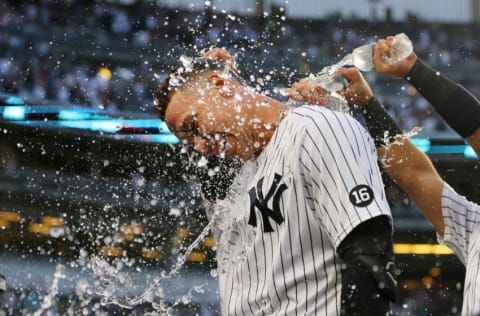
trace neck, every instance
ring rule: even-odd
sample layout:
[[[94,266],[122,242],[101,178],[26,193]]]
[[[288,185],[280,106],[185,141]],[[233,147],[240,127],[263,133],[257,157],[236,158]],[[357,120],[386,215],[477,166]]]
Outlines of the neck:
[[[256,129],[255,128],[256,132],[254,134],[254,140],[259,146],[256,151],[257,155],[262,152],[272,137],[280,122],[285,115],[287,107],[286,108],[285,104],[272,98],[264,97],[262,104],[268,103],[267,104],[259,107],[258,116],[260,122]]]

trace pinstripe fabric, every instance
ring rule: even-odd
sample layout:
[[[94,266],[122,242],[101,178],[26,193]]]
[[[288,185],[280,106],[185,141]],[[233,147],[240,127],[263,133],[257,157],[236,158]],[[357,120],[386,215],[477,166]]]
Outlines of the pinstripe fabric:
[[[444,237],[437,236],[439,241],[447,245],[453,249],[458,257],[466,267],[466,275],[465,279],[462,315],[480,315],[480,205],[470,202],[464,197],[455,192],[449,185],[445,183],[442,195],[442,210],[445,228]]]
[[[363,221],[379,215],[390,214],[377,164],[376,152],[370,137],[357,121],[347,115],[319,107],[303,106],[290,112],[277,129],[268,145],[258,158],[245,164],[225,200],[218,202],[215,211],[219,219],[215,225],[219,279],[223,315],[339,315],[340,307],[341,280],[340,265],[335,250],[350,231]],[[368,206],[358,207],[350,203],[349,192],[359,184],[369,186],[375,196]],[[252,196],[266,203],[252,209]],[[281,218],[272,216],[276,211],[276,197]],[[273,231],[267,232],[264,217],[268,220]],[[262,213],[261,207],[267,208],[272,213]],[[275,186],[275,176],[282,178]]]

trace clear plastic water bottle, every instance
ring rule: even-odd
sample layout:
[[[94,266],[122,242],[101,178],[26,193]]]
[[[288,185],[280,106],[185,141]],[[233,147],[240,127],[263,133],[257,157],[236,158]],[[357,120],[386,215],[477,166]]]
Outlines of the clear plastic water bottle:
[[[337,73],[338,69],[345,66],[354,66],[360,70],[365,72],[370,71],[374,71],[375,67],[373,63],[373,53],[376,43],[363,45],[354,49],[351,53],[347,55],[338,63],[324,67],[317,75],[310,75],[309,79],[315,84],[320,86],[329,92],[328,96],[335,96],[330,99],[330,103],[335,104],[334,108],[341,108],[342,111],[346,111],[347,107],[345,107],[346,102],[342,96],[335,93],[348,87],[349,83],[345,77]],[[406,34],[400,33],[394,36],[390,53],[390,57],[384,57],[388,63],[393,64],[402,60],[408,56],[413,52],[413,46],[411,41]],[[290,104],[296,104],[294,100],[290,100]],[[287,91],[284,95],[288,95],[288,88]]]
[[[402,60],[409,56],[413,51],[413,46],[411,41],[406,34],[402,33],[398,33],[400,34],[395,35],[393,40],[391,49],[390,53],[390,57],[386,57],[385,59],[388,63],[393,64]]]
[[[351,54],[346,55],[340,62],[341,66],[350,65],[354,66],[362,71],[374,71],[375,67],[373,63],[373,51],[376,45],[375,43],[370,43],[372,44],[363,45],[353,50]],[[390,57],[385,57],[385,59],[388,63],[393,64],[402,60],[408,56],[413,52],[413,46],[411,41],[405,33],[399,33],[394,36],[392,44],[390,53]]]
[[[360,70],[366,72],[375,70],[375,67],[373,63],[373,53],[376,43],[370,43],[372,44],[363,45],[354,49],[351,53],[345,56],[340,62],[323,68],[321,72],[314,77],[315,82],[328,91],[338,91],[342,90],[348,86],[348,80],[335,72],[340,68],[346,66],[354,66]],[[408,56],[413,52],[413,46],[411,41],[406,34],[400,33],[394,36],[390,53],[390,57],[385,57],[385,59],[388,63],[393,64],[402,60]]]
[[[343,66],[350,65],[355,67],[362,71],[373,71],[375,67],[373,63],[373,51],[376,44],[372,42],[371,44],[363,45],[354,49],[352,53],[348,54],[341,60],[340,64]]]

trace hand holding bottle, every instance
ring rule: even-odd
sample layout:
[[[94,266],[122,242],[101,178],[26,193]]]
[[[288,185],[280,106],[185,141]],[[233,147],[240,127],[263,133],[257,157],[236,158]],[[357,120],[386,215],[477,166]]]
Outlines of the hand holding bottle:
[[[373,97],[373,93],[369,85],[364,78],[360,71],[356,68],[340,68],[337,72],[343,76],[349,81],[349,85],[346,89],[341,92],[349,104],[353,104],[358,106],[362,106],[368,103]]]
[[[305,78],[296,83],[289,89],[287,94],[291,100],[298,101],[305,101],[311,104],[325,105],[328,101],[330,95],[334,94],[344,102],[343,98],[336,93],[341,90],[343,95],[348,102],[360,105],[366,104],[373,96],[370,87],[366,82],[359,70],[364,71],[375,71],[382,74],[394,77],[404,77],[415,63],[417,57],[413,52],[413,46],[408,36],[403,33],[399,33],[394,36],[390,36],[376,43],[370,43],[356,48],[337,63],[323,68],[319,74]],[[345,66],[353,66],[356,68],[341,68]]]
[[[405,47],[398,43],[394,37],[390,36],[385,39],[379,40],[373,52],[373,63],[377,73],[396,78],[402,78],[406,76],[415,63],[417,58],[411,47],[411,42],[409,47]],[[404,49],[403,55],[399,55],[399,50]],[[405,56],[407,52],[409,54]]]
[[[356,48],[335,64],[324,67],[320,73],[314,77],[319,85],[328,91],[337,91],[342,90],[348,86],[343,77],[337,73],[337,70],[345,66],[353,66],[364,72],[371,71],[376,71],[382,74],[394,76],[401,75],[402,66],[405,60],[410,61],[414,58],[412,66],[416,59],[416,56],[412,57],[413,47],[409,37],[403,33],[399,33],[394,36],[390,36],[386,40],[382,40],[377,43],[371,43],[360,46]],[[404,73],[404,76],[411,67]],[[377,53],[375,60],[373,59]]]
[[[329,91],[322,86],[322,81],[316,76],[310,76],[300,80],[287,89],[287,93],[285,96],[289,97],[287,104],[291,106],[298,106],[302,104],[325,106],[331,110],[346,113],[350,113],[350,109],[347,102],[342,95],[334,91]],[[344,90],[348,83],[346,79],[342,75],[344,85],[338,86],[339,90]],[[338,74],[339,78],[340,74]]]
[[[413,50],[412,44],[407,35],[403,33],[399,33],[394,36],[387,37],[388,41],[384,41],[380,48],[382,51],[383,62],[391,65],[403,60],[411,54]],[[354,66],[362,71],[377,71],[375,63],[373,59],[374,51],[379,48],[379,43],[372,43],[360,46],[354,49],[352,53],[348,54],[338,63],[335,65],[342,66]]]
[[[320,105],[326,105],[327,101],[327,96],[328,92],[323,88],[314,80],[310,77],[306,77],[293,84],[288,90],[288,97],[293,100],[299,102],[305,102],[309,104]]]

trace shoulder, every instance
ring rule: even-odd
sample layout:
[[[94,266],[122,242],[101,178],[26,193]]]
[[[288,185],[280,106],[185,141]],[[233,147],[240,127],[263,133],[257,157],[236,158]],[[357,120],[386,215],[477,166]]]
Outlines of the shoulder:
[[[480,217],[480,205],[477,204],[468,200],[465,196],[461,195],[454,190],[448,183],[444,182],[443,186],[442,199],[442,205],[443,209],[448,208],[454,210],[458,213],[463,213],[462,210],[464,210],[467,212],[471,212],[473,217],[474,216],[479,222],[478,218]]]
[[[314,122],[329,122],[332,124],[340,124],[345,121],[349,121],[357,123],[359,122],[350,115],[345,113],[331,110],[323,106],[311,105],[303,105],[292,110],[289,116],[297,120],[303,120],[305,124],[309,121]]]
[[[308,105],[301,105],[303,106],[296,107],[291,110],[289,117],[291,116],[297,119],[321,118],[324,117],[333,117],[334,112],[324,106]]]
[[[315,133],[320,133],[327,132],[331,133],[344,132],[348,131],[349,136],[368,134],[362,125],[354,118],[350,115],[345,113],[330,110],[330,109],[320,106],[305,105],[294,109],[289,113],[288,118],[292,123],[299,124],[303,127],[306,132]]]

